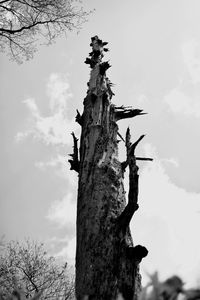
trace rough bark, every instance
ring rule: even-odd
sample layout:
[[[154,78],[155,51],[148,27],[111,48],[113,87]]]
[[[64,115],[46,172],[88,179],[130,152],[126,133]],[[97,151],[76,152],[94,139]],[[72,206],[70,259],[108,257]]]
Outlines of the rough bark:
[[[129,227],[130,220],[138,207],[138,169],[134,152],[136,146],[143,136],[135,143],[131,145],[130,136],[130,129],[127,130],[126,139],[127,159],[122,164],[118,159],[118,127],[117,123],[119,119],[131,117],[142,114],[142,110],[121,107],[117,107],[110,102],[113,95],[110,82],[106,76],[106,70],[111,66],[106,62],[101,62],[106,45],[96,35],[91,41],[92,50],[90,57],[86,59],[85,63],[89,64],[92,69],[86,98],[84,100],[84,110],[82,116],[77,112],[76,120],[82,127],[79,159],[77,155],[77,140],[73,134],[74,152],[70,161],[71,168],[79,172],[77,213],[77,238],[76,261],[76,292],[77,300],[89,299],[98,300],[115,300],[120,292],[125,300],[137,299],[140,288],[139,262],[148,252],[146,248],[139,245],[134,247]],[[125,168],[129,165],[129,184],[128,205],[126,199],[123,181]]]

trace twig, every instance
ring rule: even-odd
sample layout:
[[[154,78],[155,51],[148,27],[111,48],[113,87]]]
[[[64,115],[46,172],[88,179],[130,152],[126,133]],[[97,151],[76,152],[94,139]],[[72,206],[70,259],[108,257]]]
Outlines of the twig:
[[[121,140],[125,142],[124,138],[122,136],[118,131],[117,134],[121,139]]]

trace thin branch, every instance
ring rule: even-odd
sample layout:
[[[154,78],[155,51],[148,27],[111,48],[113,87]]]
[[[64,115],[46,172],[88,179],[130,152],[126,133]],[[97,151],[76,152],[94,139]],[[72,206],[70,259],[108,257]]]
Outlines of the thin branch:
[[[137,157],[135,157],[136,160],[147,161],[153,161],[153,158]]]
[[[2,28],[0,28],[1,33],[2,32],[6,32],[10,34],[13,34],[21,32],[25,30],[28,30],[38,25],[46,24],[51,23],[52,23],[56,22],[56,18],[55,20],[50,20],[52,19],[45,21],[38,21],[35,23],[33,23],[28,26],[22,26],[21,28],[13,30]]]
[[[121,139],[124,143],[125,142],[124,138],[122,136],[118,131],[117,134]]]
[[[141,135],[136,142],[132,144],[130,140],[131,138],[130,134],[130,130],[128,126],[126,134],[126,141],[125,143],[126,147],[127,157],[126,161],[122,162],[121,167],[122,165],[122,172],[124,172],[126,168],[130,163],[130,159],[133,158],[135,159],[133,160],[136,160],[134,152],[135,152],[135,149],[139,142],[143,139],[145,135]],[[139,160],[141,160],[140,158]]]
[[[131,145],[129,151],[129,156],[134,156],[135,149],[138,144],[145,136],[146,135],[141,135],[136,142]]]
[[[16,56],[13,50],[13,44],[17,47],[23,52],[26,52],[27,51],[23,46],[18,43],[13,39],[12,39],[10,35],[8,36],[3,33],[0,32],[0,36],[1,36],[5,37],[8,41],[10,45],[10,49],[13,56],[15,58],[17,55]]]
[[[0,4],[2,4],[6,2],[9,2],[11,0],[2,0],[4,1],[0,1]]]
[[[32,276],[28,276],[30,275],[25,271],[25,269],[18,265],[17,267],[23,271],[23,272],[30,281],[33,286],[38,294],[39,291],[37,285],[35,284],[31,277]]]
[[[0,25],[0,40],[3,45],[4,41],[2,38],[7,37],[7,39],[12,36],[11,44],[13,40],[23,46],[25,48],[21,48],[14,44],[13,43],[14,55],[14,59],[18,62],[22,62],[24,58],[29,59],[36,50],[37,39],[37,35],[43,39],[47,45],[53,40],[63,33],[64,35],[67,30],[80,29],[82,24],[86,21],[87,17],[91,12],[87,12],[73,4],[71,0],[67,1],[63,0],[59,1],[47,0],[33,1],[35,0],[0,0],[0,13],[2,21]],[[5,43],[5,46],[0,48],[1,52],[5,48],[13,59],[13,52],[10,46],[10,43]],[[25,45],[25,41],[28,41],[28,45]],[[9,12],[9,16],[7,18],[7,12]]]

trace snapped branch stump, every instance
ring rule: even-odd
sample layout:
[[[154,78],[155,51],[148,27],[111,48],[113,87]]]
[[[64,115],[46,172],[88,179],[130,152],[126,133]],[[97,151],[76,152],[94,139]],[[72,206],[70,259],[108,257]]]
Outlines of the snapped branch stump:
[[[76,276],[76,294],[77,300],[116,300],[120,293],[124,300],[137,299],[140,289],[141,280],[139,272],[139,264],[148,252],[146,248],[140,245],[134,246],[129,226],[131,219],[138,208],[138,168],[135,160],[152,160],[151,158],[135,157],[135,148],[145,135],[142,135],[136,142],[132,143],[129,127],[127,130],[125,139],[119,134],[117,122],[122,119],[135,117],[144,114],[142,110],[123,106],[117,107],[111,101],[114,94],[112,90],[112,84],[106,75],[106,71],[110,66],[108,62],[101,62],[105,52],[109,50],[105,47],[107,43],[95,36],[91,38],[92,51],[85,62],[91,67],[91,71],[87,94],[84,100],[84,108],[82,116],[77,110],[76,121],[80,124],[82,131],[80,141],[80,146],[78,150],[78,140],[72,132],[74,146],[70,161],[71,169],[77,171],[79,176],[78,187],[77,220]],[[124,162],[118,161],[118,146],[119,138],[125,142],[127,156]],[[126,200],[123,179],[126,168],[129,168],[129,183],[128,204]]]

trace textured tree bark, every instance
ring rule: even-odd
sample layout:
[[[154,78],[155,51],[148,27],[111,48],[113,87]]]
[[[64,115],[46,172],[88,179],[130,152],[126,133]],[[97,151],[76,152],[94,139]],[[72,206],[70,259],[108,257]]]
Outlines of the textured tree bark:
[[[127,160],[121,163],[118,159],[118,129],[117,120],[124,118],[128,118],[143,114],[141,110],[123,107],[117,107],[110,102],[113,95],[110,82],[106,76],[106,71],[109,67],[108,62],[102,62],[103,53],[108,50],[103,46],[107,45],[96,36],[91,39],[92,52],[85,62],[92,68],[86,99],[84,99],[84,109],[82,117],[77,110],[76,120],[82,127],[79,156],[78,151],[77,140],[73,133],[74,148],[70,167],[79,173],[77,215],[77,238],[76,261],[76,294],[77,300],[89,299],[98,300],[115,300],[120,292],[125,300],[137,299],[140,288],[139,264],[142,258],[146,256],[148,252],[146,248],[139,245],[134,248],[129,226],[130,221],[138,206],[138,169],[134,152],[136,146],[144,136],[140,137],[135,143],[131,144],[130,137],[130,129],[127,130],[125,145],[127,150]],[[127,166],[129,166],[129,185],[128,204],[126,204],[125,192],[123,183],[124,173]]]

